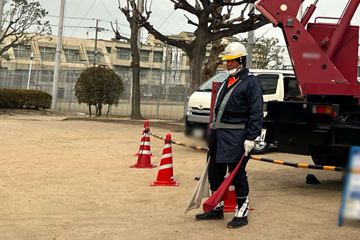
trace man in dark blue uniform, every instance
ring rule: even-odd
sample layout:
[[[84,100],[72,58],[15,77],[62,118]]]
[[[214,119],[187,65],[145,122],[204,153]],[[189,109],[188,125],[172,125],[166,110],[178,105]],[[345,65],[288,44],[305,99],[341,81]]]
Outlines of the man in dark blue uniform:
[[[246,67],[246,59],[247,53],[245,48],[241,43],[235,42],[228,45],[225,50],[225,56],[221,59],[226,60],[228,76],[226,80],[218,87],[213,113],[213,117],[211,125],[211,132],[209,138],[209,165],[208,172],[211,192],[214,193],[221,185],[227,172],[227,167],[231,173],[235,169],[243,154],[245,154],[244,159],[239,169],[232,182],[235,188],[235,192],[237,205],[234,218],[227,225],[228,228],[236,228],[244,226],[248,223],[249,199],[249,188],[245,168],[249,158],[249,154],[254,146],[255,139],[260,136],[262,127],[263,111],[263,106],[262,87],[260,82],[254,75],[248,75],[249,71]],[[222,200],[214,209],[206,213],[196,215],[196,220],[224,219]]]

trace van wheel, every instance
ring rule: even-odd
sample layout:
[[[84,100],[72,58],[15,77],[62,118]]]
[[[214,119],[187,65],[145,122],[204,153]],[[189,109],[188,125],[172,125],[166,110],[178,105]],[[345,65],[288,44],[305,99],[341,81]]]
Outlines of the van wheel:
[[[251,152],[253,154],[262,154],[266,153],[270,146],[270,143],[266,142],[259,142],[261,143],[256,143],[255,142],[254,147]]]

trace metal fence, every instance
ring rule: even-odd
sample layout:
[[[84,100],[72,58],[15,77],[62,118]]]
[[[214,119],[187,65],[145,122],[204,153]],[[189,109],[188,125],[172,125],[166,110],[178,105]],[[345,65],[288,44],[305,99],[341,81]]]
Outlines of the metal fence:
[[[141,113],[143,117],[155,119],[181,119],[185,114],[189,92],[189,72],[186,70],[174,72],[170,70],[165,72],[157,70],[141,70],[140,76]],[[25,70],[14,71],[8,70],[2,70],[0,73],[0,88],[26,89],[29,82],[29,89],[41,90],[52,94],[52,83],[54,75],[54,71],[44,70],[33,70],[29,77],[29,71]],[[78,104],[75,94],[74,88],[78,78],[82,71],[66,70],[61,70],[59,79],[57,110],[76,112],[89,113],[89,107],[85,104]],[[132,75],[131,69],[123,71],[116,71],[123,81],[125,90],[120,98],[117,106],[111,106],[109,111],[111,115],[126,116],[130,116],[130,94]],[[104,106],[102,110],[102,114],[106,114],[109,106]],[[92,106],[92,113],[95,113],[95,107]]]

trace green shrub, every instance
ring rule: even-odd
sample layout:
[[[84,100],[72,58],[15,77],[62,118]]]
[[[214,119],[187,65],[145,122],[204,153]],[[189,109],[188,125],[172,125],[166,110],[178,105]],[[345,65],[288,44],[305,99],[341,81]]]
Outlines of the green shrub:
[[[123,83],[119,75],[116,74],[113,70],[108,67],[104,66],[100,66],[96,67],[92,67],[88,68],[82,72],[75,86],[75,95],[77,99],[79,104],[84,103],[90,106],[95,104],[96,110],[96,116],[101,116],[101,109],[104,104],[113,105],[117,106],[119,98],[124,90]],[[89,112],[91,117],[91,109],[89,106]]]
[[[45,109],[49,109],[51,106],[52,96],[44,91],[36,90],[9,89],[0,89],[0,108],[26,108]]]

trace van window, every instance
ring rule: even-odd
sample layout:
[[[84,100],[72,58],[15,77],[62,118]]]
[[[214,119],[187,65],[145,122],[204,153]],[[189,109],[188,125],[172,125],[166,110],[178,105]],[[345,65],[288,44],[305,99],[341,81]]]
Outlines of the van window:
[[[276,93],[277,85],[279,77],[279,75],[277,74],[260,74],[256,76],[260,81],[262,85],[263,89],[263,95],[277,94]]]
[[[221,72],[211,78],[202,85],[199,87],[198,91],[211,91],[212,89],[212,83],[215,82],[222,82],[227,78],[228,74],[225,72]]]
[[[295,89],[296,89],[296,81],[295,77],[284,77],[284,90],[285,94],[289,91]]]

